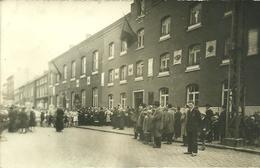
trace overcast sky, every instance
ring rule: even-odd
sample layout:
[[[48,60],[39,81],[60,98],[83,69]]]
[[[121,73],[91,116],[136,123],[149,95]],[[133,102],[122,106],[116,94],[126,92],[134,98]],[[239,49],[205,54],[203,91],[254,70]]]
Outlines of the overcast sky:
[[[130,5],[134,0],[91,0],[36,0],[3,0],[1,8],[1,36],[2,76],[2,85],[8,76],[14,74],[15,76],[15,85],[16,87],[29,80],[35,76],[43,73],[43,71],[48,69],[48,61],[68,50],[70,45],[75,45],[84,40],[87,34],[93,34],[115,21],[130,11]]]

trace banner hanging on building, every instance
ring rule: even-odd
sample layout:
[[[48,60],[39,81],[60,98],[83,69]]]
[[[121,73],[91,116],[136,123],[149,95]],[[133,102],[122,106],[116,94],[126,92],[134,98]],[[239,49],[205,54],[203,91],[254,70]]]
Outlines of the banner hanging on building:
[[[182,50],[176,50],[178,51],[174,51],[174,54],[173,65],[181,64],[182,56]]]

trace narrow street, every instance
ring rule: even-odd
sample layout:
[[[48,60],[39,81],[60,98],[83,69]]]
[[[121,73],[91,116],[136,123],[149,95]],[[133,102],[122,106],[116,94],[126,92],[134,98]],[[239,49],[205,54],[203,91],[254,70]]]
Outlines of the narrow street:
[[[163,144],[161,149],[155,149],[150,146],[145,145],[129,136],[74,128],[67,128],[61,133],[57,133],[54,128],[36,128],[36,132],[24,134],[3,132],[4,139],[0,143],[0,167],[3,168],[70,168],[97,167],[133,167],[142,166],[157,167],[161,166],[180,167],[206,167],[210,166],[219,167],[225,166],[226,167],[260,167],[260,156],[258,155],[229,150],[211,148],[207,148],[206,151],[200,152],[197,157],[193,157],[183,154],[187,148],[181,147],[179,143],[175,143],[172,145],[167,145]]]

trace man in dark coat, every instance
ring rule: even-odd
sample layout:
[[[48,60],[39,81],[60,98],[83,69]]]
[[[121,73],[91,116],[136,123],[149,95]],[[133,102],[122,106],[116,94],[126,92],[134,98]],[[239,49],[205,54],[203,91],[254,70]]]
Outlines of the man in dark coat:
[[[198,131],[200,130],[200,126],[201,118],[200,113],[197,107],[195,107],[193,102],[189,103],[187,105],[189,109],[187,113],[187,122],[186,126],[187,134],[188,148],[188,152],[185,152],[185,154],[191,154],[191,156],[196,156],[198,152],[197,137]]]
[[[159,107],[159,102],[156,101],[154,104],[154,112],[152,118],[152,131],[154,139],[154,146],[152,147],[157,148],[161,148],[161,141],[163,125],[162,120],[162,111]]]
[[[220,138],[221,142],[224,140],[225,136],[226,119],[226,106],[223,105],[222,108],[222,110],[219,117],[219,125],[218,123],[219,128]]]
[[[211,108],[211,105],[207,104],[205,105],[206,107],[206,120],[209,121],[209,132],[207,136],[207,140],[210,144],[212,142],[213,138],[213,125],[212,125],[213,123],[212,118],[214,115],[214,114]]]
[[[62,109],[58,108],[57,111],[56,118],[56,122],[55,127],[56,125],[56,130],[57,132],[61,132],[64,128],[64,120],[63,122],[64,116],[64,111]]]
[[[36,115],[34,111],[34,107],[30,112],[29,121],[29,131],[31,131],[31,133],[36,125]]]
[[[181,119],[182,113],[180,111],[180,107],[177,107],[177,110],[174,115],[174,120],[175,118],[174,125],[174,139],[176,139],[180,137],[181,135]]]

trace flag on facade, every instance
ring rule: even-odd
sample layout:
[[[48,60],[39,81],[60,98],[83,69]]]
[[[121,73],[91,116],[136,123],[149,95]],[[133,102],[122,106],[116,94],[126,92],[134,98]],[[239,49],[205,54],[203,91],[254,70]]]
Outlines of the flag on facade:
[[[122,40],[126,40],[127,41],[129,45],[135,41],[137,40],[137,36],[135,32],[134,32],[127,19],[125,15],[124,18],[124,22],[122,28],[120,39]]]
[[[53,65],[54,69],[53,68],[49,68],[51,69],[51,72],[55,72],[55,73],[60,75],[61,78],[62,75],[54,61],[52,60],[50,63]]]

